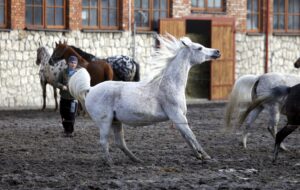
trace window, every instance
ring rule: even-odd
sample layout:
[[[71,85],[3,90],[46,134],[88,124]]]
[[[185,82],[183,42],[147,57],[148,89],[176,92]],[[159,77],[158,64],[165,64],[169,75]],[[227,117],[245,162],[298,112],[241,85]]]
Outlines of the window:
[[[224,0],[193,0],[191,1],[192,9],[192,13],[217,13],[224,12]]]
[[[274,0],[273,9],[274,14],[273,23],[273,27],[274,31],[279,32],[299,32],[300,30],[300,1],[298,0]]]
[[[119,5],[119,0],[82,0],[82,24],[84,28],[95,29],[118,29],[119,27],[119,13],[118,11],[120,10]]]
[[[0,0],[0,28],[6,28],[7,24],[7,1],[5,0]]]
[[[153,30],[157,31],[159,26],[159,19],[164,18],[170,17],[170,0],[135,0],[134,3],[134,20],[136,25],[139,30]]]
[[[26,26],[30,28],[48,28],[61,29],[65,28],[66,22],[66,0],[26,0]]]
[[[247,30],[250,32],[261,32],[261,9],[261,1],[259,0],[247,0]]]

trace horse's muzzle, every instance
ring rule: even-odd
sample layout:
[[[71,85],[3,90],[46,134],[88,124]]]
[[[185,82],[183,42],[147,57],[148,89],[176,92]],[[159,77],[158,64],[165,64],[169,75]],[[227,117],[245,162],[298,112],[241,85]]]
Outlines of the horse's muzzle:
[[[219,50],[215,50],[212,56],[210,56],[214,59],[220,58],[221,56],[221,52]]]
[[[294,67],[296,68],[300,68],[300,63],[299,62],[295,62],[297,63],[294,63]]]
[[[54,65],[54,61],[51,57],[48,62],[49,64],[53,66]]]

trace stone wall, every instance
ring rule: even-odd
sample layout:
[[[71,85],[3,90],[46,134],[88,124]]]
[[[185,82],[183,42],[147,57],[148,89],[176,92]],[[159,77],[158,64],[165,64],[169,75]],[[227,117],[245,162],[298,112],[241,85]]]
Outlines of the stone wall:
[[[236,33],[236,63],[235,68],[236,72],[236,78],[246,74],[263,74],[265,65],[265,35],[253,36],[241,33]],[[268,68],[268,72],[278,72],[283,73],[296,74],[300,76],[300,70],[294,68],[293,64],[300,56],[300,36],[269,36],[269,51]]]
[[[8,32],[0,32],[0,109],[27,109],[32,108],[37,109],[42,107],[42,91],[40,85],[38,73],[39,73],[39,66],[35,65],[36,57],[36,51],[39,46],[39,42],[46,46],[51,54],[56,43],[60,40],[66,40],[68,44],[76,46],[99,57],[105,57],[115,55],[127,55],[132,56],[133,48],[133,38],[130,32],[102,33],[92,33],[76,31],[68,32],[65,33],[59,32],[27,31],[21,30],[15,30]],[[141,74],[143,75],[147,66],[146,62],[152,52],[154,44],[154,40],[152,34],[137,34],[136,39],[136,61],[141,64]],[[49,85],[47,89],[47,107],[53,107],[54,105],[53,92]]]

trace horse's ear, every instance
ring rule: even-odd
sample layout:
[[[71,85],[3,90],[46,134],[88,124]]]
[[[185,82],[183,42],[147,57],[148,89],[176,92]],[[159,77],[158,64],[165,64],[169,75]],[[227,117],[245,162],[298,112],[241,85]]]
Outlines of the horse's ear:
[[[55,44],[56,48],[58,45],[58,43],[56,41]]]
[[[67,41],[65,39],[64,42],[65,46],[67,43]]]
[[[183,41],[181,41],[184,46],[188,47],[188,45]]]

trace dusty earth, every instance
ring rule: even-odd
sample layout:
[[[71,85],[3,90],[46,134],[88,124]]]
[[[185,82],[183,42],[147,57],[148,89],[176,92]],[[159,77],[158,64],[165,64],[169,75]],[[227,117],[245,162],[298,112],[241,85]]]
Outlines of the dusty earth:
[[[248,144],[248,149],[244,150],[241,145],[241,134],[239,130],[232,133],[223,133],[222,127],[225,103],[202,103],[202,104],[188,106],[188,118],[191,128],[206,151],[214,158],[210,161],[200,161],[193,156],[192,152],[179,133],[169,122],[143,127],[125,127],[125,137],[129,148],[144,162],[135,164],[114,145],[112,137],[110,150],[114,161],[114,166],[108,167],[104,165],[99,148],[99,131],[89,118],[77,117],[75,136],[71,138],[67,138],[62,135],[62,129],[58,112],[33,110],[21,111],[0,111],[0,189],[134,189],[280,189],[300,189],[300,155],[299,130],[288,137],[285,142],[290,152],[280,152],[277,164],[272,164],[273,141],[266,129],[266,115],[261,115],[252,131]],[[282,117],[281,127],[286,119]]]

